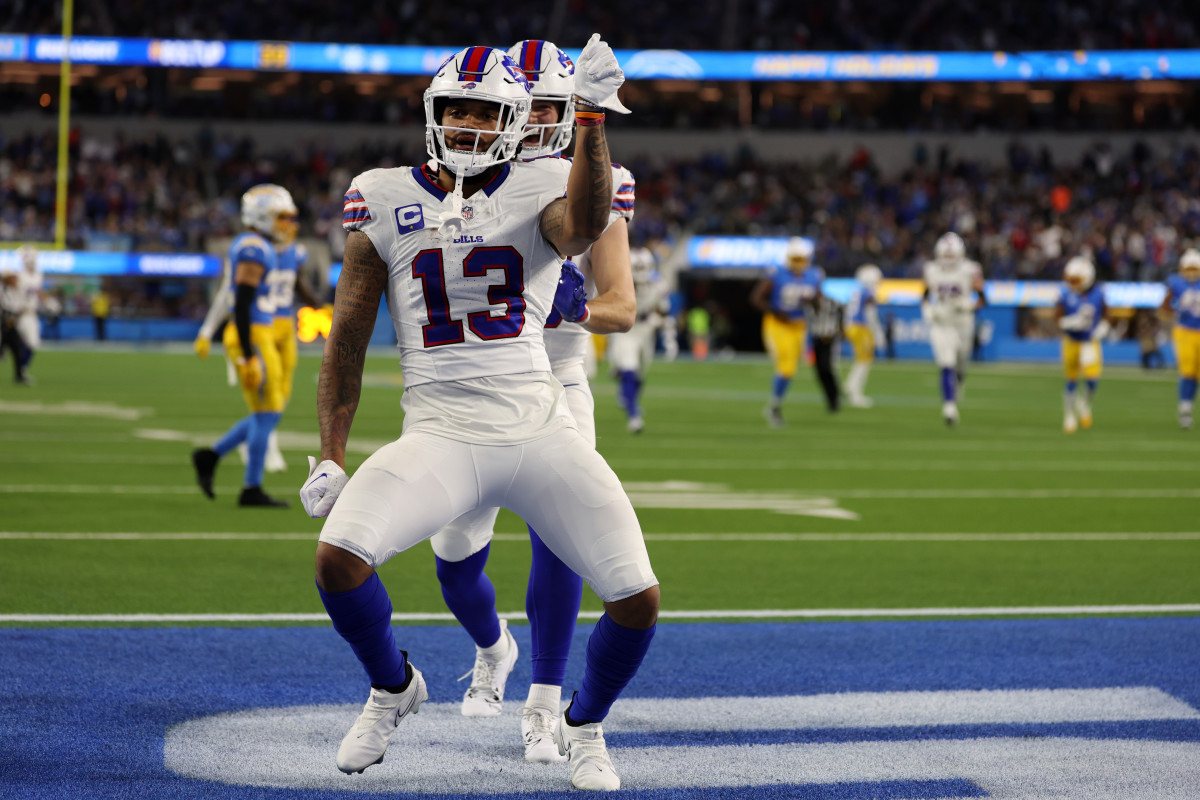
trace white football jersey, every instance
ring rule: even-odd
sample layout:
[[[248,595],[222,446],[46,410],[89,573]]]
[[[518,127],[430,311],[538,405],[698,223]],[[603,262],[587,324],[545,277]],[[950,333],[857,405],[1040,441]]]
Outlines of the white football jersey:
[[[34,315],[38,312],[40,294],[44,280],[41,271],[37,268],[33,273],[21,268],[17,273],[17,285],[15,302],[18,306],[15,312]]]
[[[564,321],[556,311],[548,321],[545,332],[545,345],[552,366],[556,371],[566,365],[583,362],[591,334],[580,325]],[[634,215],[635,197],[635,179],[629,170],[615,163],[612,168],[614,196],[609,219],[609,226],[621,218],[631,221]],[[582,254],[572,259],[585,277],[588,296],[593,298],[597,293],[591,263],[591,247]],[[569,165],[570,159],[557,159]]]
[[[387,299],[396,334],[405,386],[550,370],[541,332],[551,309],[562,263],[558,252],[540,233],[540,210],[564,194],[569,163],[548,159],[534,162],[506,164],[491,183],[465,200],[460,215],[464,225],[453,234],[443,235],[438,227],[453,214],[453,195],[440,189],[428,168],[375,169],[355,177],[346,196],[344,228],[365,232],[389,267]]]
[[[933,322],[940,324],[951,324],[972,313],[975,306],[972,294],[976,280],[981,276],[981,268],[978,263],[967,259],[952,261],[933,260],[926,263],[924,269],[924,280],[929,293],[929,301],[932,307]]]

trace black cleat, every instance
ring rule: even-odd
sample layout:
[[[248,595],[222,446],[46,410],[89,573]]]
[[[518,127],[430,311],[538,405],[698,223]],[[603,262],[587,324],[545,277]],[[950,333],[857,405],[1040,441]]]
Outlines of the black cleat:
[[[264,492],[261,487],[257,486],[243,488],[238,501],[238,506],[252,506],[265,507],[290,508],[289,502],[280,499],[274,498]]]
[[[198,484],[205,495],[210,499],[215,499],[213,484],[215,470],[220,457],[212,448],[196,448],[192,454],[192,461],[195,468]]]

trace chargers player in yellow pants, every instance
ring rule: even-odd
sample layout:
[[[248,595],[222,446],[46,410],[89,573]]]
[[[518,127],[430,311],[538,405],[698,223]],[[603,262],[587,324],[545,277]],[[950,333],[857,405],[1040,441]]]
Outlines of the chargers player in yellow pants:
[[[235,298],[232,315],[235,324],[226,326],[223,343],[228,357],[234,362],[250,414],[242,419],[210,448],[199,448],[191,455],[199,484],[206,496],[214,499],[213,481],[216,467],[221,457],[245,441],[248,451],[243,489],[237,503],[242,506],[288,507],[288,503],[266,494],[261,487],[268,440],[279,421],[286,401],[283,366],[274,331],[275,308],[271,293],[279,260],[276,247],[289,245],[295,239],[297,210],[289,193],[279,185],[263,184],[252,188],[242,197],[242,220],[247,230],[234,239],[230,251]]]
[[[299,294],[302,301],[314,308],[321,308],[323,303],[309,287],[300,274],[308,259],[307,249],[302,244],[291,242],[277,249],[277,268],[273,276],[272,300],[276,310],[273,325],[276,345],[281,359],[283,401],[285,409],[290,400],[294,383],[294,376],[298,361],[295,295]],[[276,435],[273,431],[267,446],[266,467],[268,471],[282,471],[287,468],[279,448]]]
[[[1197,380],[1200,375],[1200,251],[1190,248],[1183,255],[1180,261],[1178,274],[1170,277],[1167,283],[1167,292],[1162,309],[1174,315],[1173,343],[1179,376],[1178,393],[1178,416],[1180,427],[1186,430],[1191,428],[1193,419],[1193,406],[1197,388]]]
[[[882,276],[881,270],[873,264],[865,264],[858,269],[855,276],[858,285],[846,310],[846,338],[851,343],[854,354],[854,363],[845,382],[849,404],[853,407],[865,408],[872,406],[872,401],[864,395],[868,375],[874,359],[878,339],[877,332],[879,328],[878,314],[875,293]]]
[[[1087,258],[1077,257],[1071,259],[1064,269],[1065,286],[1062,290],[1056,310],[1056,322],[1063,332],[1062,345],[1062,356],[1065,378],[1063,431],[1068,434],[1075,433],[1078,427],[1090,428],[1092,424],[1091,400],[1097,388],[1102,369],[1101,340],[1109,328],[1103,290],[1095,284],[1095,267]],[[1081,376],[1086,380],[1084,393],[1078,392],[1078,382]]]
[[[813,246],[808,240],[795,236],[789,241],[785,255],[785,267],[772,267],[752,290],[751,305],[763,312],[762,334],[765,348],[774,361],[774,375],[770,400],[763,413],[771,427],[779,428],[784,426],[781,407],[787,391],[796,372],[805,347],[806,329],[804,306],[815,298],[824,277],[823,270],[812,264]]]

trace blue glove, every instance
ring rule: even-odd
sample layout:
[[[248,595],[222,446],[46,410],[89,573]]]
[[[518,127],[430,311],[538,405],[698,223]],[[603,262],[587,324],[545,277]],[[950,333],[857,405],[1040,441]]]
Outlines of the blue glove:
[[[568,259],[563,263],[557,288],[553,302],[554,307],[566,321],[583,324],[590,315],[587,305],[587,293],[584,275],[572,261]]]

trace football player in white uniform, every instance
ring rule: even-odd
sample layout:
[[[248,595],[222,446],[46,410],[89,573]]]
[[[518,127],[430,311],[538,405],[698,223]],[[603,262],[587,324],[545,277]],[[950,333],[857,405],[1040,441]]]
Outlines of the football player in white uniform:
[[[609,215],[610,224],[598,240],[571,264],[564,265],[563,280],[582,280],[592,299],[586,301],[586,324],[568,321],[552,310],[543,335],[552,373],[564,386],[567,405],[582,435],[591,446],[595,446],[594,403],[585,368],[592,333],[626,331],[635,321],[635,299],[628,240],[628,222],[634,211],[634,179],[626,169],[614,165],[612,183],[616,191]],[[476,644],[475,663],[461,709],[465,716],[494,716],[501,713],[506,683],[518,655],[515,642],[496,612],[494,588],[484,571],[498,508],[485,507],[464,514],[431,538],[444,600]],[[526,602],[532,642],[532,682],[521,713],[521,733],[527,761],[544,763],[563,760],[552,737],[559,714],[562,684],[582,593],[582,580],[551,552],[536,531],[530,526],[532,557]],[[557,155],[571,143],[575,112],[573,63],[557,46],[544,40],[526,40],[507,51],[531,83],[531,113],[520,155],[524,160],[551,159],[563,163]]]
[[[953,426],[960,420],[957,402],[974,342],[975,311],[986,302],[981,268],[979,264],[966,258],[964,242],[958,234],[951,232],[940,237],[935,244],[935,258],[924,265],[925,289],[921,315],[928,326],[934,359],[940,370],[943,401],[942,413],[946,424]]]
[[[656,271],[654,256],[648,248],[641,247],[631,250],[631,264],[637,303],[637,321],[629,332],[610,334],[607,349],[608,359],[618,378],[621,404],[628,416],[627,429],[633,433],[639,433],[645,428],[640,405],[640,398],[645,372],[653,358],[657,333],[669,313],[669,300],[667,287]]]
[[[370,698],[337,752],[338,769],[356,773],[380,761],[400,720],[429,697],[421,674],[397,647],[390,626],[392,606],[375,568],[475,508],[508,507],[537,529],[550,550],[594,588],[606,608],[589,641],[584,679],[553,733],[560,753],[567,756],[572,784],[583,789],[617,789],[620,783],[607,754],[601,722],[644,658],[657,620],[659,593],[636,515],[615,474],[580,432],[542,342],[544,325],[554,307],[568,320],[587,321],[590,314],[582,287],[561,279],[563,257],[581,253],[608,228],[613,195],[612,172],[603,123],[605,109],[625,112],[616,94],[624,77],[610,48],[595,34],[581,53],[573,84],[579,133],[573,164],[557,158],[514,163],[527,123],[531,98],[528,80],[504,51],[478,46],[459,51],[439,69],[425,95],[427,143],[434,167],[371,170],[356,177],[347,191],[343,222],[349,234],[318,386],[322,457],[300,491],[306,512],[327,517],[316,553],[317,586],[333,625],[358,657],[372,684]],[[349,479],[343,469],[348,433],[359,401],[365,352],[384,291],[396,331],[405,386],[401,438],[377,450]]]
[[[20,355],[22,378],[19,382],[31,385],[34,381],[27,371],[35,353],[40,348],[41,336],[41,325],[38,313],[44,298],[43,286],[44,278],[38,264],[38,255],[35,248],[27,245],[20,248],[19,252],[22,269],[16,273],[16,284],[14,298],[18,308],[15,325],[24,345],[23,351]]]
[[[883,338],[880,332],[876,292],[882,277],[881,269],[872,264],[867,264],[858,268],[855,275],[857,286],[847,307],[845,331],[847,340],[851,343],[855,359],[845,382],[849,404],[853,407],[864,408],[872,406],[872,401],[864,394],[869,372],[873,362],[877,345]]]

